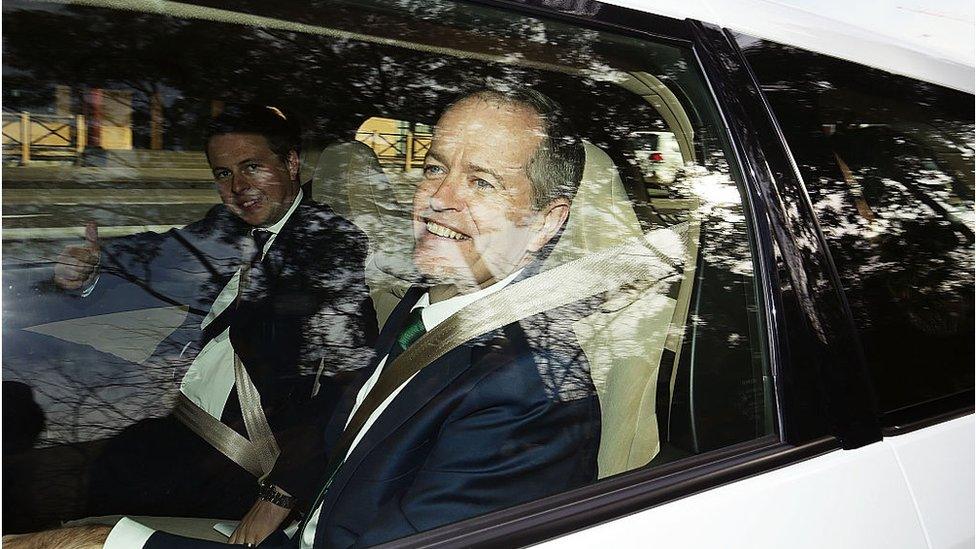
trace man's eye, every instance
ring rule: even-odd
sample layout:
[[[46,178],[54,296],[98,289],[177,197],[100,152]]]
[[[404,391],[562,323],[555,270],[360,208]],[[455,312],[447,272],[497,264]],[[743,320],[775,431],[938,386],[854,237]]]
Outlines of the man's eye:
[[[244,171],[248,173],[253,173],[257,172],[260,168],[260,165],[256,163],[249,163],[244,167]]]
[[[224,179],[230,175],[230,172],[227,170],[215,170],[213,173],[213,177],[217,180]]]
[[[474,182],[479,189],[489,190],[497,188],[492,182],[479,178],[475,178]]]
[[[429,177],[433,177],[445,174],[445,171],[443,167],[436,165],[426,165],[423,169],[424,176]]]

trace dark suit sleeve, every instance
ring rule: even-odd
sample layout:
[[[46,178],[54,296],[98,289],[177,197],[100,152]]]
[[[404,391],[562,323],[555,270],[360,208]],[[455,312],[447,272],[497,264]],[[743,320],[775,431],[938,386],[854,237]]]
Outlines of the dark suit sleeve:
[[[339,399],[350,380],[356,377],[356,372],[371,361],[376,334],[376,317],[365,279],[365,263],[367,252],[367,237],[352,224],[336,217],[328,230],[318,229],[313,249],[318,252],[309,267],[307,291],[301,298],[315,304],[316,310],[304,324],[301,342],[301,360],[313,373],[322,368],[318,395],[302,405],[300,423],[279,435],[281,454],[267,480],[308,504],[315,495],[315,483],[325,472],[327,449],[321,436]]]
[[[302,407],[302,411],[306,416],[306,422],[276,433],[281,453],[266,480],[270,483],[278,486],[294,497],[298,498],[300,509],[304,509],[316,495],[316,483],[324,473],[328,451],[322,434],[332,416],[338,396],[338,390],[331,384],[327,384],[322,393]]]
[[[99,268],[100,274],[98,282],[89,298],[94,300],[101,299],[129,285],[139,288],[148,300],[168,305],[187,305],[196,309],[203,308],[212,295],[200,295],[206,281],[227,270],[227,266],[211,255],[214,249],[200,249],[205,245],[198,235],[207,235],[210,241],[217,242],[221,238],[216,234],[226,229],[228,215],[221,204],[210,209],[205,217],[182,228],[175,228],[162,233],[146,232],[123,237],[108,239],[103,243]],[[217,256],[229,254],[226,249]],[[229,242],[225,247],[232,248]]]
[[[550,495],[592,482],[596,476],[596,450],[599,445],[599,408],[594,396],[564,403],[548,399],[541,387],[533,365],[507,368],[492,372],[470,391],[442,428],[427,459],[403,497],[389,501],[377,513],[378,518],[357,540],[356,546],[369,546]]]
[[[175,230],[164,233],[145,232],[121,237],[102,239],[96,282],[84,302],[91,305],[106,305],[100,302],[118,291],[124,291],[128,286],[138,290],[137,284],[141,282],[140,275],[144,278],[149,264],[160,255],[164,244]],[[53,283],[53,270],[51,278],[40,282],[38,289],[44,291],[55,292],[72,297],[81,297],[87,288],[83,287],[76,290],[65,290]],[[133,296],[139,293],[130,292]]]

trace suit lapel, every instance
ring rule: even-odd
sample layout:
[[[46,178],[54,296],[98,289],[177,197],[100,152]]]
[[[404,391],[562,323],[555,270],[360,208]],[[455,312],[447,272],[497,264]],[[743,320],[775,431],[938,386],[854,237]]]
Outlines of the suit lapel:
[[[309,272],[317,272],[318,266],[309,264],[308,246],[312,244],[308,239],[310,232],[316,230],[320,224],[316,218],[320,211],[315,204],[302,201],[278,232],[263,258],[252,267],[249,273],[249,284],[243,295],[245,300],[259,300],[283,288],[287,291],[294,291],[297,282]]]
[[[300,204],[282,227],[262,261],[254,269],[261,272],[268,284],[279,279],[285,266],[285,258],[289,258],[289,269],[299,272],[305,269],[304,255],[301,251],[302,239],[307,238],[307,233],[304,229],[310,226],[309,218],[311,214],[311,206]]]
[[[324,525],[335,503],[361,463],[375,448],[378,444],[391,435],[454,381],[459,376],[471,366],[472,347],[463,345],[452,350],[422,370],[404,386],[401,392],[379,416],[347,458],[337,473],[323,501],[320,523]],[[317,536],[326,529],[321,528]]]
[[[463,345],[454,349],[420,371],[405,385],[400,393],[380,415],[349,455],[337,473],[322,503],[322,517],[327,517],[338,496],[364,458],[382,441],[393,433],[468,368],[471,363],[471,347]],[[413,306],[426,289],[415,286],[409,289],[401,301],[391,314],[378,339],[377,348],[377,357],[354,391],[348,392],[352,397],[348,403],[344,402],[341,415],[341,424],[344,428],[356,395],[363,383],[372,374],[380,360],[387,354]],[[326,441],[332,446],[341,434],[341,429],[337,429]]]
[[[345,392],[325,433],[325,440],[328,448],[334,446],[341,435],[361,387],[372,374],[379,363],[386,355],[391,347],[403,323],[409,315],[409,311],[426,290],[422,287],[412,286],[405,294],[399,303],[394,309],[379,335],[375,347],[376,351],[372,360],[361,372],[360,376]]]
[[[414,285],[410,287],[405,293],[403,297],[391,313],[379,335],[376,347],[377,354],[378,359],[384,358],[389,351],[396,337],[399,333],[410,312],[413,307],[426,291],[426,288]]]

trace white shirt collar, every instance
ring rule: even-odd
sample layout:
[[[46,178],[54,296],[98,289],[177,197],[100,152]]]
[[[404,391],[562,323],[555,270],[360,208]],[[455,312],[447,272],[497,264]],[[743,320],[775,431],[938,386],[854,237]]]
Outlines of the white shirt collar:
[[[299,205],[303,197],[303,191],[299,188],[298,192],[291,206],[282,218],[274,224],[268,227],[252,227],[251,234],[253,234],[253,231],[259,228],[270,232],[275,235],[279,233],[287,221]]]
[[[424,307],[421,313],[424,325],[428,331],[468,305],[478,300],[502,289],[519,276],[524,269],[519,269],[503,279],[487,287],[471,293],[458,295],[431,305],[429,292],[425,293],[410,310],[420,307]]]

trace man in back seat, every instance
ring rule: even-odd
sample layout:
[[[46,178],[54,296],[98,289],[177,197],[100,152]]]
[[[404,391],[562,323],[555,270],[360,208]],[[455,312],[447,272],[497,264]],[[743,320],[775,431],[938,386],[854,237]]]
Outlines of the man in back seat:
[[[90,469],[88,515],[109,515],[121,513],[246,519],[240,535],[255,527],[268,533],[291,512],[282,492],[302,502],[315,496],[302,479],[321,472],[321,467],[305,470],[292,464],[308,465],[309,438],[317,434],[314,418],[326,420],[352,370],[367,362],[375,336],[374,315],[365,284],[366,235],[326,206],[313,202],[300,185],[301,132],[297,122],[278,109],[261,105],[231,104],[208,124],[205,149],[221,204],[211,208],[203,219],[165,233],[143,233],[100,242],[92,226],[88,247],[67,248],[54,280],[66,290],[91,291],[84,299],[91,306],[140,292],[145,307],[159,306],[155,296],[197,311],[160,343],[145,367],[159,380],[119,404],[121,417],[127,408],[139,420],[110,439]],[[221,423],[253,440],[249,416],[263,411],[281,454],[253,467],[230,456],[194,426]],[[249,404],[242,394],[235,370],[239,363],[257,394]],[[145,291],[125,293],[133,285]]]
[[[564,225],[582,172],[583,152],[579,140],[566,130],[559,106],[541,94],[528,90],[512,92],[482,91],[465,96],[448,107],[437,124],[414,200],[414,262],[427,283],[410,289],[392,313],[377,341],[377,357],[342,401],[326,433],[327,445],[333,448],[327,474],[317,489],[319,494],[292,540],[277,531],[261,547],[330,547],[369,546],[590,483],[596,479],[601,412],[582,351],[573,336],[572,323],[586,313],[586,306],[569,305],[526,317],[454,345],[417,372],[419,349],[430,348],[444,328],[410,348],[423,334],[442,324],[466,323],[454,314],[535,275]],[[44,533],[32,541],[57,546],[56,541],[99,541],[108,535],[108,547],[218,547],[214,544],[155,532],[125,518],[109,533],[107,528]]]

